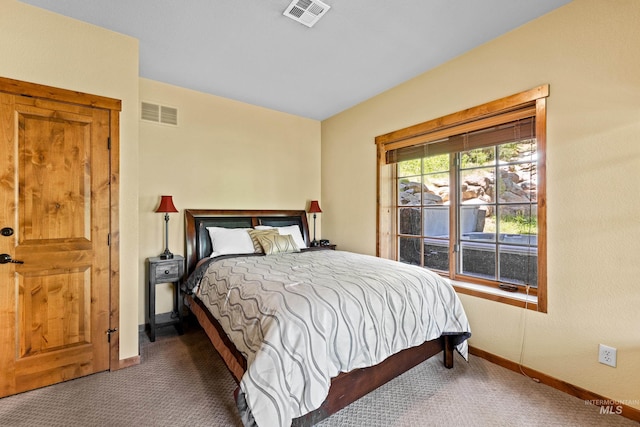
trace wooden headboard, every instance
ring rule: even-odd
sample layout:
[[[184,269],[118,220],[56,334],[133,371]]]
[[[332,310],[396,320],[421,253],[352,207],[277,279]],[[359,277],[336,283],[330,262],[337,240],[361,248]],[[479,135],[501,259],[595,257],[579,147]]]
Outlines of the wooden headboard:
[[[250,228],[260,225],[266,225],[278,227],[293,225],[298,225],[306,244],[310,243],[307,218],[305,210],[214,210],[186,209],[185,214],[185,240],[186,266],[186,278],[193,272],[198,261],[211,253],[211,241],[206,227],[245,228]]]

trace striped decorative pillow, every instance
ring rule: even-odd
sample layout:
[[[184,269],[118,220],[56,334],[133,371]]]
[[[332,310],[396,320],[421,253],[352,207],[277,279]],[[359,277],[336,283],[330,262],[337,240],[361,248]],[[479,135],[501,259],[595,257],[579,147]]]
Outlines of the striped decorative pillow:
[[[260,225],[255,227],[256,230],[277,229],[280,235],[292,235],[296,244],[300,248],[307,248],[306,243],[302,235],[300,227],[298,225],[282,226],[281,227],[265,226]]]
[[[250,236],[256,253],[265,253],[262,246],[258,239],[258,236],[279,235],[278,229],[259,230],[253,229],[248,231]]]
[[[290,252],[300,252],[300,250],[296,244],[294,239],[291,235],[269,234],[264,235],[259,235],[257,238],[263,249],[265,254],[269,255],[274,254]]]

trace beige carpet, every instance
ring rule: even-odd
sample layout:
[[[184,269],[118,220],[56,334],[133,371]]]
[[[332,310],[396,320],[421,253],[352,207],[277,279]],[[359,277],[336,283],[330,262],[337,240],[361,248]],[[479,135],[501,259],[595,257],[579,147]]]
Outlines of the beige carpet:
[[[160,329],[155,343],[149,343],[145,335],[141,335],[141,364],[121,371],[101,373],[18,395],[0,399],[0,426],[241,426],[232,396],[235,383],[202,331],[196,327],[187,328],[184,335],[178,336],[172,327]],[[453,370],[444,369],[440,357],[423,363],[319,424],[324,427],[453,426],[639,426],[634,422],[616,415],[600,415],[598,407],[588,406],[582,401],[481,359],[472,356],[468,364],[456,354],[456,365]]]

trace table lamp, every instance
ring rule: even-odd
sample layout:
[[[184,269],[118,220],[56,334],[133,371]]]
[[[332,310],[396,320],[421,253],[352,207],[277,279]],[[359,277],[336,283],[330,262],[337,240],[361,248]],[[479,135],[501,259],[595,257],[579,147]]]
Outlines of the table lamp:
[[[310,246],[314,247],[319,245],[318,241],[316,239],[316,215],[317,213],[321,213],[322,211],[317,200],[312,200],[310,204],[308,211],[308,213],[313,213],[314,230],[313,231],[313,239]]]
[[[172,196],[167,196],[163,195],[161,198],[160,204],[156,211],[158,213],[165,213],[165,250],[160,256],[161,259],[172,259],[173,255],[168,248],[168,231],[169,213],[173,213],[178,212],[174,205],[172,200]]]

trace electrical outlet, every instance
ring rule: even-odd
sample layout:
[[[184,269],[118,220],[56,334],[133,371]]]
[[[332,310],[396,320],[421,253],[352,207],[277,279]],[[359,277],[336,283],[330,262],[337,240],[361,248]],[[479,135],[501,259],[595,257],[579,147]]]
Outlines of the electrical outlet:
[[[599,344],[599,357],[598,359],[600,363],[613,367],[616,367],[617,353],[617,349],[603,344]]]

